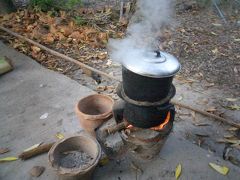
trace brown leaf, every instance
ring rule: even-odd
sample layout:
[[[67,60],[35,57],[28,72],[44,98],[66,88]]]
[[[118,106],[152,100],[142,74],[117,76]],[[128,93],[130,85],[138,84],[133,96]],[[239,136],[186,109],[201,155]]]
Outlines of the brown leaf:
[[[63,35],[67,37],[72,33],[72,29],[67,26],[63,26],[60,28],[60,32],[64,34]]]
[[[45,167],[41,166],[34,166],[29,172],[31,176],[35,177],[39,177],[45,170]]]
[[[108,37],[109,39],[108,34],[109,33],[102,32],[100,34],[99,32],[98,39],[98,40],[105,44],[109,43],[108,42]]]
[[[195,111],[191,111],[191,114],[194,122],[196,119],[196,115]]]
[[[229,131],[237,131],[239,129],[235,127],[232,127],[227,130]]]
[[[37,53],[41,51],[41,49],[39,47],[35,46],[31,46],[32,51],[35,53]]]
[[[30,36],[32,40],[33,39],[40,39],[42,36],[41,32],[40,34],[38,28],[34,28]]]
[[[97,57],[101,60],[106,59],[107,55],[107,52],[102,52],[98,54]]]
[[[209,108],[205,110],[208,112],[215,112],[217,110],[216,107],[209,107]]]
[[[8,148],[0,148],[0,154],[2,154],[6,153],[10,151]]]
[[[50,33],[54,34],[57,33],[57,30],[54,25],[51,24],[50,27]]]
[[[43,36],[43,39],[44,43],[48,44],[52,44],[54,41],[53,35],[49,33],[47,35]]]
[[[217,142],[220,143],[227,143],[240,145],[240,140],[236,139],[227,139],[223,138],[225,139],[218,139]]]
[[[67,39],[66,38],[61,32],[57,32],[55,35],[56,38],[60,41]]]
[[[78,42],[82,39],[84,39],[84,36],[78,31],[74,31],[69,37],[77,40]]]
[[[205,84],[205,87],[211,87],[215,85],[214,83],[209,83]]]
[[[44,23],[49,25],[54,23],[55,21],[55,19],[49,15],[45,15],[45,13],[41,13],[40,15],[39,13],[39,20]]]

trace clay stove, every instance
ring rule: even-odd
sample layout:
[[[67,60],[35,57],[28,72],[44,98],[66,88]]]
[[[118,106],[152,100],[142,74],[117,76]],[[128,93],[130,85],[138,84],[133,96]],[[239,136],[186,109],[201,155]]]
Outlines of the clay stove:
[[[174,75],[180,70],[180,65],[177,59],[173,56],[167,53],[158,51],[152,52],[139,51],[133,52],[132,58],[122,61],[122,73],[123,81],[118,85],[117,94],[121,99],[115,103],[113,110],[114,118],[118,127],[122,127],[118,129],[121,137],[123,139],[124,143],[133,154],[144,159],[150,159],[159,153],[163,145],[172,129],[175,113],[175,107],[170,102],[176,92],[175,88],[172,82]]]

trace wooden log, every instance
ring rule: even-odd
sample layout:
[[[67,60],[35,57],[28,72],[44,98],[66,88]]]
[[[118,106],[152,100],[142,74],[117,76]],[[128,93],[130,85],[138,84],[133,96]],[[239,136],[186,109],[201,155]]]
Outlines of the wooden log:
[[[44,153],[47,153],[51,148],[54,144],[55,143],[48,143],[50,144],[45,144],[41,145],[38,147],[34,149],[24,152],[21,153],[18,157],[22,159],[22,160],[26,160],[33,157],[40,155]]]
[[[186,105],[182,103],[177,102],[172,100],[171,103],[180,107],[184,107],[182,108],[188,109],[203,115],[210,117],[214,119],[222,122],[226,124],[228,124],[235,127],[240,128],[240,124],[237,123],[232,120],[223,118],[219,116],[212,114],[202,110],[197,109],[191,106]]]
[[[114,134],[114,133],[123,129],[127,127],[128,123],[129,122],[124,121],[114,126],[107,128],[106,130],[108,134]]]

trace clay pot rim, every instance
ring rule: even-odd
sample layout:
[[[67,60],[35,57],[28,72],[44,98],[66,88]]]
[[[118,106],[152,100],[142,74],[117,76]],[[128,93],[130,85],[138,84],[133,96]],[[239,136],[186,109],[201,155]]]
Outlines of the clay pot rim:
[[[99,160],[101,156],[101,151],[102,153],[101,147],[97,140],[86,133],[83,132],[78,135],[69,136],[56,142],[51,148],[48,153],[48,162],[52,168],[56,171],[61,175],[71,176],[75,176],[80,174],[84,174],[85,172],[89,171],[98,164]],[[87,138],[91,141],[97,145],[97,150],[98,154],[97,155],[94,159],[94,160],[88,167],[84,168],[66,168],[59,166],[54,165],[53,161],[54,161],[53,153],[57,146],[58,146],[68,140],[72,138],[77,138],[75,137]]]
[[[114,100],[110,97],[106,95],[102,94],[91,94],[93,95],[89,95],[83,98],[78,101],[75,107],[75,111],[78,115],[78,113],[81,114],[82,114],[86,117],[83,119],[93,121],[97,119],[104,119],[110,117],[112,114],[112,109],[114,104]],[[110,100],[111,104],[112,102],[111,106],[110,111],[97,115],[92,115],[84,113],[81,110],[80,112],[79,104],[84,100],[88,98],[95,97],[93,96],[99,97],[103,97],[109,100]]]

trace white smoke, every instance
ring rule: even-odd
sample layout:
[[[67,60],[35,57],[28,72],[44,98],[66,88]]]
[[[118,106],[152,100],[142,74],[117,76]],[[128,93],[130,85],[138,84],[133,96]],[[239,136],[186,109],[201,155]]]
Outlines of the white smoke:
[[[173,0],[138,0],[137,6],[137,10],[132,18],[136,19],[140,17],[139,21],[130,23],[127,30],[127,36],[123,39],[110,39],[108,46],[110,50],[110,55],[111,59],[115,60],[121,63],[124,59],[125,62],[129,58],[133,57],[137,58],[137,54],[143,51],[156,50],[156,44],[158,43],[157,38],[161,33],[161,28],[166,25],[170,23],[172,19],[173,7]]]

